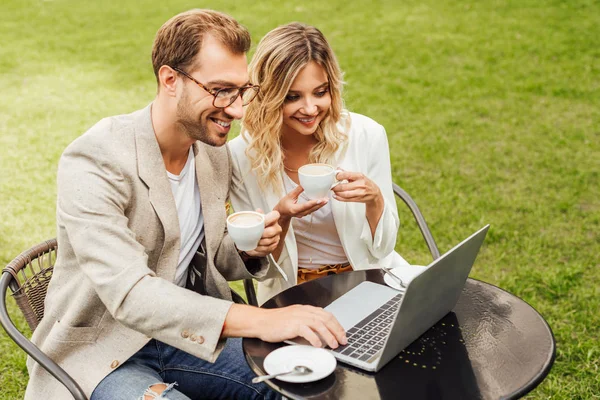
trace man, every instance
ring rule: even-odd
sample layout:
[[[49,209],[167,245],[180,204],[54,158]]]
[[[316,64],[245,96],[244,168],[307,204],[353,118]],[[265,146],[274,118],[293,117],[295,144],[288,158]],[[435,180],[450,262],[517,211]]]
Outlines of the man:
[[[269,398],[275,395],[267,386],[251,384],[252,374],[243,357],[239,339],[224,338],[255,337],[272,342],[302,336],[318,347],[323,339],[331,347],[346,343],[345,333],[337,321],[322,309],[306,306],[268,310],[232,303],[227,280],[260,279],[280,272],[268,270],[265,256],[278,246],[280,229],[276,211],[266,214],[266,230],[256,250],[240,254],[225,229],[225,207],[231,176],[230,158],[225,145],[232,120],[241,118],[244,104],[250,102],[258,89],[248,82],[246,54],[250,45],[249,33],[233,19],[221,13],[205,10],[193,10],[173,17],[162,26],[156,36],[152,56],[159,91],[153,103],[141,111],[102,120],[65,149],[59,164],[57,213],[58,257],[46,300],[45,316],[31,340],[71,375],[92,400],[110,399]],[[60,384],[31,359],[27,361],[30,377],[25,399],[68,399],[70,395]]]

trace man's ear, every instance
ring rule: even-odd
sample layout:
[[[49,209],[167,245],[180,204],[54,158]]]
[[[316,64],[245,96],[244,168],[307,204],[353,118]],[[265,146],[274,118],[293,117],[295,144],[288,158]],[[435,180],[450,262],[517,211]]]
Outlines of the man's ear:
[[[163,92],[167,95],[172,97],[176,97],[177,79],[177,72],[168,66],[164,65],[160,67],[158,72],[159,84],[159,91]]]

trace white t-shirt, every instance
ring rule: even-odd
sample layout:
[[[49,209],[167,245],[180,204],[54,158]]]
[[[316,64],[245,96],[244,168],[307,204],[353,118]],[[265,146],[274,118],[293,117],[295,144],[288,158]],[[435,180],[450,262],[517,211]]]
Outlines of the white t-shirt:
[[[331,192],[330,195],[330,200],[327,204],[316,211],[302,218],[292,218],[292,224],[296,240],[298,252],[298,268],[317,269],[324,265],[347,263],[348,259],[342,246],[332,213],[331,201]],[[298,186],[288,175],[284,173],[284,184],[287,194]],[[298,202],[300,204],[310,200],[303,191],[299,197]]]
[[[180,230],[180,254],[175,276],[175,282],[178,286],[185,287],[187,279],[187,272],[189,264],[204,237],[203,222],[204,224],[201,206],[199,189],[197,184],[193,149],[190,147],[188,158],[186,163],[183,169],[179,175],[175,175],[167,172],[176,206],[178,215]]]

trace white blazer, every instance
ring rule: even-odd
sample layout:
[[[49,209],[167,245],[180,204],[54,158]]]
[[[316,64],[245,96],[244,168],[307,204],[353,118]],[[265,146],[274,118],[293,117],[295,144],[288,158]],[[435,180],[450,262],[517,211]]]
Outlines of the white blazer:
[[[380,124],[365,116],[349,112],[350,120],[347,145],[336,154],[337,166],[347,171],[360,172],[375,182],[379,187],[383,195],[385,203],[384,210],[373,237],[366,216],[365,203],[343,202],[332,199],[331,204],[333,216],[342,245],[349,261],[355,270],[393,266],[408,264],[394,249],[399,225],[399,220],[393,190],[388,142],[385,130]],[[266,192],[261,189],[255,175],[251,170],[249,160],[245,153],[248,144],[241,135],[228,143],[231,152],[233,165],[233,176],[230,197],[234,211],[255,210],[259,208],[265,211],[271,210],[279,201],[281,196],[273,191]],[[270,262],[275,263],[287,275],[258,282],[258,300],[260,304],[287,288],[297,284],[298,257],[295,236],[291,223],[285,239],[285,246],[277,262],[270,256]]]

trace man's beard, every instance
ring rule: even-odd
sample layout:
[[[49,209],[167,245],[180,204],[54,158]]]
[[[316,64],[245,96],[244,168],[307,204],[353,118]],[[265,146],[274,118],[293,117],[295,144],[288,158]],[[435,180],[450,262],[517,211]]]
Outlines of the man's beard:
[[[201,117],[194,117],[193,112],[189,106],[187,93],[184,93],[181,99],[178,103],[176,113],[177,118],[176,123],[189,138],[203,142],[211,146],[221,146],[223,143],[212,138],[209,132],[208,125],[208,120],[204,122],[202,121]]]

